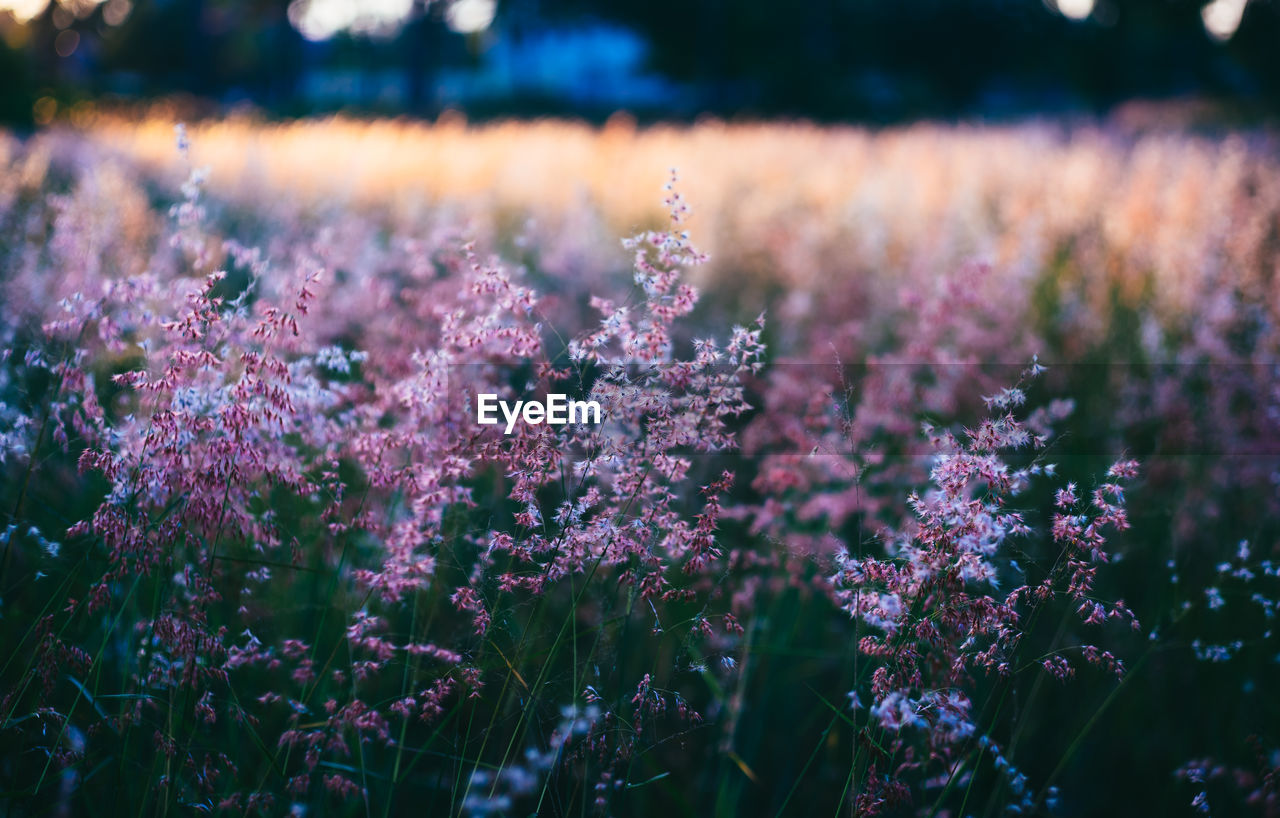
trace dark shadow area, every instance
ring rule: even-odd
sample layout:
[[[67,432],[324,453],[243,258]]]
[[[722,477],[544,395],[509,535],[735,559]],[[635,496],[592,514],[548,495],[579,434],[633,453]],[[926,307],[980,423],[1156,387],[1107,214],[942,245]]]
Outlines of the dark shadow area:
[[[182,93],[210,101],[221,109],[246,104],[270,115],[286,117],[335,111],[432,116],[451,108],[475,118],[554,115],[601,121],[616,110],[629,110],[642,121],[691,119],[704,112],[731,117],[801,117],[824,121],[898,122],[918,118],[1005,118],[1037,113],[1102,113],[1127,100],[1181,98],[1212,101],[1191,114],[1231,122],[1267,119],[1280,102],[1280,6],[1263,0],[910,0],[893,3],[823,0],[787,7],[755,0],[680,3],[664,0],[498,2],[494,0],[439,0],[369,5],[347,0],[52,0],[13,0],[0,6],[0,120],[19,127],[46,122],[70,105],[86,99],[139,100]]]

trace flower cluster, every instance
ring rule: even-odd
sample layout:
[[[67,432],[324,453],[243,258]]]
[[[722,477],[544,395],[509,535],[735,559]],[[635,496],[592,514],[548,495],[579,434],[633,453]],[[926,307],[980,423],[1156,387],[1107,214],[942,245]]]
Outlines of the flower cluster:
[[[528,190],[504,176],[484,202],[458,193],[433,159],[413,160],[442,187],[419,200],[372,155],[347,198],[289,169],[312,124],[261,130],[278,154],[260,179],[238,181],[230,157],[242,125],[163,132],[166,154],[152,155],[154,121],[131,131],[108,119],[87,135],[52,131],[0,147],[0,535],[2,787],[19,814],[74,809],[109,792],[127,812],[374,813],[416,808],[467,815],[651,813],[691,803],[698,812],[957,814],[1101,809],[1071,778],[1091,730],[1157,730],[1198,808],[1234,802],[1275,811],[1274,739],[1246,710],[1226,712],[1211,761],[1199,735],[1157,717],[1192,692],[1232,684],[1215,707],[1258,696],[1275,676],[1277,462],[1276,305],[1267,214],[1276,212],[1273,164],[1234,142],[1204,156],[1191,140],[1116,146],[1096,133],[1063,143],[1037,130],[863,134],[796,126],[782,155],[775,130],[701,125],[682,135],[545,125],[486,129],[369,125],[371,143],[403,131],[463,152],[523,135],[565,141],[559,152],[693,150],[710,216],[695,218],[673,173],[663,197],[643,206],[620,179],[584,200],[550,178]],[[477,395],[512,401],[562,393],[601,405],[601,423],[477,425]],[[797,170],[789,195],[762,198],[705,145],[731,145],[752,179]],[[815,172],[795,146],[844,158],[838,173]],[[620,223],[645,227],[621,244],[600,239]],[[1165,179],[1170,163],[1196,157],[1185,177]],[[885,179],[916,167],[901,196]],[[1236,238],[1223,238],[1231,213],[1247,215]]]

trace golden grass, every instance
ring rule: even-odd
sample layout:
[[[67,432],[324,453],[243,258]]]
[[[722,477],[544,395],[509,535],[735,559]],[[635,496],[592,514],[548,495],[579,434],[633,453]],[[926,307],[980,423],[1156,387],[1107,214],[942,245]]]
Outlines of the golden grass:
[[[469,125],[455,117],[430,124],[398,120],[362,121],[340,117],[271,124],[234,117],[190,126],[193,162],[211,168],[210,190],[233,200],[291,197],[297,201],[338,202],[403,212],[444,203],[536,214],[540,220],[566,219],[585,206],[597,211],[615,235],[656,223],[661,217],[661,187],[671,166],[680,168],[682,189],[696,211],[690,229],[716,262],[713,274],[813,291],[853,275],[912,281],[976,255],[1010,271],[1040,268],[1067,253],[1070,269],[1135,299],[1154,282],[1159,302],[1183,310],[1215,281],[1249,289],[1266,300],[1278,258],[1275,238],[1280,202],[1280,168],[1273,151],[1251,147],[1244,137],[1204,138],[1169,132],[1126,137],[1096,125],[1070,129],[1045,123],[982,128],[925,124],[882,131],[803,124],[727,124],[720,122],[640,128],[620,117],[600,128],[570,122],[544,121]],[[182,172],[171,119],[161,113],[132,118],[102,113],[86,127],[94,139],[134,158],[153,172],[175,176]]]

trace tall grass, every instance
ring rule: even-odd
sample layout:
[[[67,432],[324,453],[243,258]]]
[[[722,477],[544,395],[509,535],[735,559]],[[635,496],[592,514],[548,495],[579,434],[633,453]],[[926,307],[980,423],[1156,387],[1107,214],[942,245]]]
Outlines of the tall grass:
[[[3,475],[1,795],[11,814],[331,813],[344,814],[1108,814],[1276,811],[1275,637],[1280,401],[1276,375],[1280,191],[1273,144],[1263,135],[1126,134],[1107,124],[890,130],[706,123],[691,128],[522,124],[210,121],[179,131],[160,112],[138,121],[104,113],[85,126],[4,142],[0,195],[1,466]],[[603,425],[486,427],[473,423],[476,394],[523,398],[556,390],[595,397],[606,409]],[[670,164],[683,176],[655,195]]]

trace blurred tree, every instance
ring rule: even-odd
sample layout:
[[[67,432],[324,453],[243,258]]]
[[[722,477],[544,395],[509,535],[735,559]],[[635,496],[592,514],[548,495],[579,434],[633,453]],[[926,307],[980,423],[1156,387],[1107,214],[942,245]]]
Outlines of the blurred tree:
[[[0,37],[0,73],[5,79],[0,85],[0,123],[21,128],[29,127],[32,123],[33,105],[36,98],[34,82],[25,53],[20,49],[10,45],[7,37]]]
[[[1280,107],[1280,2],[1249,0],[1237,31],[1222,43],[1207,35],[1201,12],[1207,3],[1231,5],[1245,0],[817,0],[788,5],[762,0],[505,0],[499,7],[493,35],[513,40],[569,20],[588,18],[628,25],[650,41],[652,68],[687,84],[705,109],[724,114],[799,115],[821,118],[896,119],[920,115],[1007,114],[1071,108],[1102,109],[1132,97],[1195,94],[1248,100],[1274,112]],[[64,97],[110,93],[148,95],[188,92],[222,102],[248,99],[281,114],[304,113],[319,103],[303,91],[309,75],[336,67],[400,76],[402,109],[428,115],[434,113],[433,79],[444,66],[484,59],[443,23],[444,0],[414,0],[409,17],[375,37],[339,30],[328,42],[309,42],[296,30],[296,12],[313,0],[55,0],[24,26],[8,20],[0,62],[6,81],[0,93],[0,115],[6,123],[28,122],[34,98],[48,93]]]
[[[757,112],[830,116],[866,114],[949,114],[1009,105],[1019,108],[1057,99],[1060,105],[1103,107],[1132,96],[1192,93],[1263,95],[1271,107],[1280,103],[1280,10],[1274,2],[1250,1],[1239,34],[1223,46],[1210,40],[1201,21],[1202,0],[1079,0],[1064,10],[1086,9],[1087,19],[1071,19],[1050,0],[817,0],[788,6],[762,0],[696,0],[616,0],[605,5],[581,0],[543,0],[551,14],[612,18],[641,30],[652,42],[654,67],[674,77],[714,88],[737,88]],[[719,97],[734,107],[741,101],[728,93]]]

